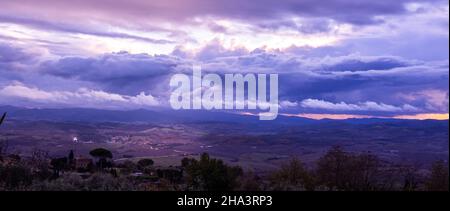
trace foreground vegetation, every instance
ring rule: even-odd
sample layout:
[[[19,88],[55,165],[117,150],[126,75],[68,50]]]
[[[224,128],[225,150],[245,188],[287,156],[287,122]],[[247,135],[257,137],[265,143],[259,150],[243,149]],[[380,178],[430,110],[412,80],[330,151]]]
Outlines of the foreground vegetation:
[[[443,161],[436,161],[429,171],[419,170],[416,166],[394,164],[382,161],[375,155],[368,153],[362,153],[358,154],[346,152],[340,147],[333,147],[310,168],[306,167],[299,158],[294,158],[280,166],[278,171],[261,174],[256,174],[249,171],[244,171],[240,166],[230,166],[218,159],[211,158],[207,153],[202,154],[199,159],[185,158],[181,161],[180,166],[161,167],[155,166],[152,159],[143,159],[136,162],[129,160],[119,163],[114,163],[111,158],[114,157],[110,151],[101,148],[95,149],[90,152],[94,162],[81,167],[77,165],[72,150],[67,157],[49,159],[47,151],[35,150],[29,158],[22,158],[17,155],[4,153],[0,154],[0,190],[24,190],[37,191],[41,190],[60,191],[95,191],[100,190],[115,191],[136,190],[145,191],[168,190],[203,190],[207,191],[226,190],[253,190],[322,191],[332,190],[339,191],[448,191],[448,164]]]

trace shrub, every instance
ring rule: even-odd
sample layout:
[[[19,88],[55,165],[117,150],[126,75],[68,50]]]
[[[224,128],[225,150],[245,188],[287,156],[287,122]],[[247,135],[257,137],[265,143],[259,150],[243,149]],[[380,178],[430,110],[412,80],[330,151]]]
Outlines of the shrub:
[[[224,164],[222,160],[214,159],[210,158],[207,153],[202,153],[200,160],[190,159],[183,159],[182,162],[187,174],[187,184],[189,189],[196,190],[217,191],[234,190],[238,185],[238,177],[242,175],[242,169],[239,167],[231,167],[225,164]]]

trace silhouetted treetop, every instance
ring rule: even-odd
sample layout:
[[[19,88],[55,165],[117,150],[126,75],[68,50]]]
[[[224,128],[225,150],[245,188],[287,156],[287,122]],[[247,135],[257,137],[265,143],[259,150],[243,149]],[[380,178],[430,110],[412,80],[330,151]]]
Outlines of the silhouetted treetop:
[[[108,150],[103,148],[97,148],[92,150],[91,150],[89,154],[94,157],[99,158],[109,158],[111,159],[113,157],[111,151]]]

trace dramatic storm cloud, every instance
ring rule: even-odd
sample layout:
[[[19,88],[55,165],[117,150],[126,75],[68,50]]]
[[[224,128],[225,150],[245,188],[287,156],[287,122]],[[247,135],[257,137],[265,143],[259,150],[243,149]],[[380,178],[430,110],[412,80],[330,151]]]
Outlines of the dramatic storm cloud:
[[[169,80],[172,75],[178,73],[191,73],[192,64],[200,65],[205,73],[279,73],[280,106],[281,112],[288,116],[308,116],[312,118],[320,118],[325,114],[347,117],[398,116],[419,118],[448,113],[449,83],[449,47],[449,8],[448,1],[433,0],[427,1],[402,0],[390,1],[331,0],[325,2],[309,0],[255,1],[246,0],[210,1],[206,0],[144,1],[139,0],[123,1],[92,0],[72,1],[43,0],[38,3],[27,0],[1,1],[0,18],[0,105],[8,105],[32,107],[86,107],[112,109],[167,108],[170,93]]]

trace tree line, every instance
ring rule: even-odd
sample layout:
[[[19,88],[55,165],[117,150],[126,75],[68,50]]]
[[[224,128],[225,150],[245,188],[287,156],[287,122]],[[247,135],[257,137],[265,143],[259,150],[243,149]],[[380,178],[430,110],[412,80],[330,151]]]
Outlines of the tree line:
[[[114,163],[112,159],[113,155],[109,150],[101,148],[93,149],[90,153],[95,162],[86,169],[75,169],[74,164],[74,155],[72,151],[65,157],[51,159],[46,151],[34,150],[29,158],[25,158],[12,154],[0,154],[0,190],[107,190],[111,191],[142,190],[156,191],[161,190],[216,191],[236,190],[251,191],[399,191],[448,191],[448,163],[442,160],[434,162],[430,169],[424,172],[416,166],[392,163],[384,161],[372,153],[356,153],[346,152],[342,147],[336,146],[330,149],[311,166],[306,166],[299,157],[294,157],[284,163],[275,171],[263,173],[255,173],[250,170],[245,170],[239,166],[232,166],[219,159],[213,158],[208,153],[203,153],[197,158],[185,158],[180,161],[180,165],[167,167],[155,166],[152,159],[146,158],[135,161],[131,159],[120,163]]]

